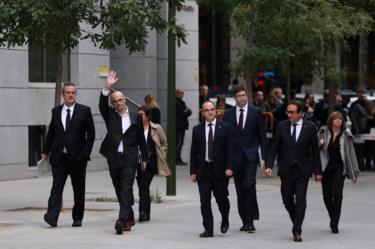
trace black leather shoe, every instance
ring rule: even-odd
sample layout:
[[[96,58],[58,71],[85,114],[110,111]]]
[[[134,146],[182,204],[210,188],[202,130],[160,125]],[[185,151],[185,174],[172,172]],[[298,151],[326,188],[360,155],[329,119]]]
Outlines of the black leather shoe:
[[[249,233],[255,233],[256,229],[253,223],[254,222],[252,222],[248,224],[247,231]]]
[[[47,212],[44,216],[44,221],[52,227],[56,227],[57,225],[57,221],[48,213]]]
[[[72,225],[72,227],[81,227],[82,225],[82,221],[80,220],[75,220]]]
[[[249,228],[248,224],[244,224],[240,229],[241,232],[246,232],[250,229]]]
[[[150,219],[150,215],[148,213],[144,212],[140,212],[139,217],[139,222],[143,222],[151,220]]]
[[[296,242],[302,242],[303,241],[301,235],[302,234],[296,233],[294,234],[293,235],[293,240]]]
[[[125,223],[120,220],[118,220],[115,225],[116,234],[120,234],[119,235],[123,234],[124,224]]]
[[[339,232],[338,226],[334,224],[331,222],[330,226],[332,233],[336,234],[340,233]]]
[[[222,220],[220,229],[222,233],[226,233],[228,231],[229,227],[229,222],[227,221],[223,221]]]
[[[204,238],[213,237],[213,232],[210,232],[206,230],[204,232],[199,235],[199,237]]]
[[[185,166],[187,165],[187,163],[181,160],[182,161],[178,161],[177,160],[176,165]]]

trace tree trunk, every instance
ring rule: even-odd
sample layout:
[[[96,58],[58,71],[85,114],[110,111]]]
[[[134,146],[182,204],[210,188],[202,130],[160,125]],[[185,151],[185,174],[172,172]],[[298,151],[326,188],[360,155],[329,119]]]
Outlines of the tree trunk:
[[[287,62],[286,73],[287,88],[286,90],[287,100],[289,103],[291,99],[290,97],[291,93],[291,89],[290,74],[290,68],[289,59]]]
[[[333,81],[335,80],[330,80],[328,81],[329,97],[329,113],[331,113],[334,111],[336,103],[336,93],[338,89],[338,82]],[[341,47],[340,43],[336,38],[335,43],[335,58],[334,56],[335,62],[335,67],[337,75],[340,72],[341,68]],[[337,79],[338,81],[338,77],[333,77]]]
[[[62,64],[62,50],[58,48],[55,49],[56,57],[56,79],[55,96],[54,105],[55,107],[60,105],[61,101],[62,85],[62,69],[63,71]]]
[[[358,60],[359,83],[358,87],[361,87],[366,88],[368,81],[368,40],[367,33],[361,33],[359,37],[359,62]]]
[[[249,63],[247,63],[247,65],[245,67],[245,75],[246,85],[248,92],[248,102],[251,106],[253,102],[253,91],[252,87],[253,77],[251,67]]]

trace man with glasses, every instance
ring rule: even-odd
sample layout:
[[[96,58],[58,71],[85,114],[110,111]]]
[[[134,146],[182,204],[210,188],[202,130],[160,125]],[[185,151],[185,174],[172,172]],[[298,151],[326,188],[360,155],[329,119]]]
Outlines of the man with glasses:
[[[317,131],[315,124],[310,121],[302,119],[302,104],[293,100],[288,104],[286,112],[289,120],[285,120],[278,123],[275,136],[269,151],[265,172],[268,176],[272,176],[272,170],[275,158],[278,154],[278,175],[281,180],[281,193],[283,202],[293,224],[292,233],[295,242],[301,242],[302,224],[304,219],[306,207],[306,196],[309,179],[314,172],[315,181],[320,181],[322,177],[320,156],[319,153]]]
[[[229,177],[233,174],[231,166],[229,162],[230,152],[231,148],[229,140],[230,136],[230,129],[229,125],[216,119],[216,109],[213,102],[205,101],[201,107],[204,121],[193,128],[190,161],[190,170],[191,180],[198,183],[201,206],[201,212],[203,219],[204,232],[200,234],[201,238],[213,237],[213,217],[211,207],[211,194],[213,192],[222,217],[221,227],[220,228],[222,233],[226,233],[229,227],[229,210],[230,206],[228,198],[228,189]]]
[[[253,221],[259,219],[259,212],[256,194],[256,176],[257,166],[260,160],[266,156],[266,134],[264,122],[260,108],[248,105],[248,94],[247,90],[244,86],[238,85],[233,90],[234,98],[236,102],[236,106],[224,112],[223,121],[229,123],[231,126],[233,141],[233,148],[231,164],[234,170],[234,178],[237,196],[238,212],[244,225],[239,230],[246,232],[253,233],[256,231]],[[261,149],[262,158],[259,158],[259,146]]]

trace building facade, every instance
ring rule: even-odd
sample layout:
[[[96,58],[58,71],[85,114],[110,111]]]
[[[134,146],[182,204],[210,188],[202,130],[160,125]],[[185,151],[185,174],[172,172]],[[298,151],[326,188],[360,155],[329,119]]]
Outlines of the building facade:
[[[40,157],[40,149],[50,121],[52,108],[54,104],[54,93],[55,83],[50,79],[55,76],[50,72],[54,66],[47,50],[24,47],[0,48],[0,156],[0,180],[6,180],[36,177],[40,173],[36,164]],[[111,51],[102,50],[93,46],[89,40],[80,41],[79,45],[64,60],[64,80],[76,83],[78,87],[77,102],[90,106],[92,111],[96,130],[96,138],[88,170],[101,170],[107,168],[107,162],[99,153],[99,146],[106,132],[105,126],[98,109],[99,93],[103,86],[105,78],[101,77],[99,72],[101,67],[108,67],[117,71],[120,79],[115,89],[123,91],[125,95],[139,104],[144,104],[144,95],[153,94],[161,105],[162,123],[166,130],[167,108],[167,39],[165,34],[159,35],[150,30],[146,52],[129,55],[127,50],[121,47]],[[176,56],[176,86],[185,90],[185,100],[187,104],[193,111],[190,121],[191,127],[198,122],[198,70],[199,66],[198,43],[198,6],[195,1],[185,1],[185,6],[177,15],[177,22],[184,25],[188,33],[187,40],[189,44],[177,47]],[[187,132],[184,145],[183,158],[187,161],[191,134]]]

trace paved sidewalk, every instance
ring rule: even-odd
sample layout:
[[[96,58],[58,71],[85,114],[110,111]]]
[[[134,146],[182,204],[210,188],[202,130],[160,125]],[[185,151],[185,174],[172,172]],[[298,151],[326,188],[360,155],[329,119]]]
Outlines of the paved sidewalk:
[[[45,248],[62,249],[110,248],[153,249],[227,249],[258,248],[277,249],[288,248],[335,249],[352,249],[375,248],[375,172],[368,172],[361,174],[359,182],[354,185],[347,181],[345,187],[340,233],[335,235],[330,232],[328,216],[323,203],[320,184],[311,181],[308,194],[308,205],[302,235],[304,241],[300,243],[292,242],[291,224],[281,201],[278,178],[258,177],[258,197],[261,219],[255,223],[257,230],[254,235],[238,231],[241,224],[237,211],[234,184],[230,183],[230,199],[231,203],[230,226],[228,234],[220,234],[220,218],[216,203],[212,201],[215,221],[215,237],[202,239],[197,236],[203,231],[197,186],[190,181],[188,167],[177,166],[177,196],[165,196],[165,179],[160,177],[153,178],[152,192],[159,191],[162,197],[162,204],[152,204],[150,222],[135,225],[131,232],[120,235],[115,234],[114,225],[118,211],[118,203],[86,201],[85,219],[81,228],[73,228],[70,210],[61,213],[57,228],[51,228],[42,220],[51,185],[51,177],[12,181],[0,182],[0,249],[41,249]],[[87,174],[86,199],[105,198],[114,198],[115,194],[107,171],[91,172]],[[72,194],[71,185],[68,179],[64,196],[64,208],[72,208]],[[27,207],[35,208],[18,211],[8,211]],[[138,217],[137,202],[134,207],[136,217]]]

